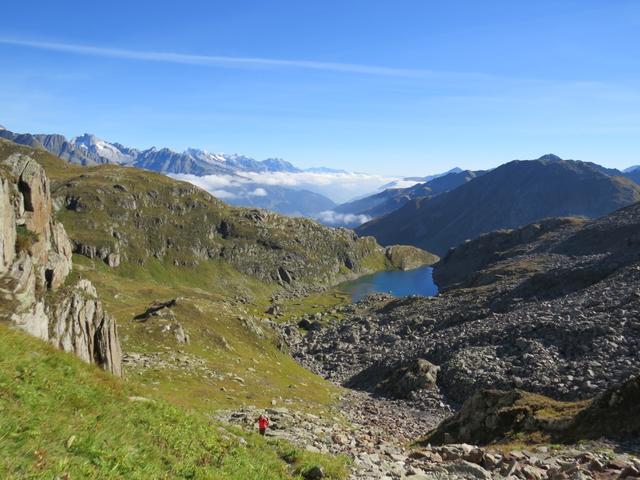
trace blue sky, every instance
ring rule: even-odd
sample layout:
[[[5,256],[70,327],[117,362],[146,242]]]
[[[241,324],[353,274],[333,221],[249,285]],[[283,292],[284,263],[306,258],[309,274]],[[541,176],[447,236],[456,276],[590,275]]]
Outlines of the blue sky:
[[[588,1],[376,1],[372,0],[176,2],[34,2],[29,0],[4,4],[0,24],[0,124],[19,132],[58,132],[70,136],[87,132],[134,147],[165,146],[180,150],[190,146],[263,158],[280,156],[302,167],[317,165],[383,174],[424,175],[453,167],[488,168],[515,158],[533,158],[548,152],[617,167],[640,163],[640,3],[634,0]]]

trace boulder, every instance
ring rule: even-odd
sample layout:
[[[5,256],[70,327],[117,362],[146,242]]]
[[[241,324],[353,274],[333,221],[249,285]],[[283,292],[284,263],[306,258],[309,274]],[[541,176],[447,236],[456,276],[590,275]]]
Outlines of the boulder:
[[[306,480],[320,480],[324,478],[325,478],[325,474],[322,468],[318,466],[314,466],[307,470],[303,473],[303,478]]]
[[[444,466],[452,478],[457,478],[469,480],[491,480],[492,476],[489,472],[480,466],[463,460],[459,460],[455,462]]]
[[[174,335],[178,343],[186,344],[190,344],[190,337],[186,331],[180,323],[176,323],[172,325],[171,324],[170,329]]]
[[[373,391],[397,398],[409,398],[416,391],[435,388],[439,368],[426,360],[418,358],[408,361],[397,363],[389,367],[385,367],[375,364],[354,376],[347,382],[347,386]]]
[[[105,261],[109,267],[115,268],[119,266],[120,264],[121,259],[120,254],[116,253],[109,253],[107,256]]]
[[[91,282],[83,279],[65,293],[60,302],[49,310],[52,324],[50,341],[59,348],[65,351],[73,353],[88,363],[94,363],[117,376],[122,376],[122,354],[118,340],[117,328],[114,320],[105,312],[101,303],[97,298],[97,293]]]
[[[416,359],[401,367],[395,372],[380,384],[378,388],[402,398],[406,398],[413,392],[418,390],[435,388],[439,368],[428,361],[423,359]]]

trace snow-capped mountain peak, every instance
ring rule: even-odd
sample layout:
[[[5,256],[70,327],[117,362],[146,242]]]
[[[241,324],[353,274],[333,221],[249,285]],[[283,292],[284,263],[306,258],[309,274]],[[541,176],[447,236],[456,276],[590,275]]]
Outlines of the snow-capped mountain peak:
[[[70,144],[83,150],[93,153],[114,163],[129,164],[136,160],[138,152],[134,150],[110,143],[98,138],[92,134],[86,133],[82,135],[71,139]]]
[[[205,150],[193,148],[187,148],[183,153],[196,159],[204,161],[208,163],[216,164],[217,163],[226,163],[226,159],[223,154],[219,154],[211,153]]]

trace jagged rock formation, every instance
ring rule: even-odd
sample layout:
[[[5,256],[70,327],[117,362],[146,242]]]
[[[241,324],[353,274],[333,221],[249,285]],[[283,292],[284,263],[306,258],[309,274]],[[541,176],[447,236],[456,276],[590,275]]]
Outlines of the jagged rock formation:
[[[93,287],[87,280],[81,280],[75,286],[62,287],[72,268],[72,246],[63,226],[52,218],[53,210],[49,182],[42,167],[31,157],[18,153],[0,159],[0,293],[3,299],[0,318],[11,322],[16,326],[37,337],[50,342],[62,349],[75,354],[87,362],[96,364],[116,375],[121,375],[121,354],[115,322],[104,311]]]
[[[340,383],[347,382],[364,371],[377,372],[363,388],[373,389],[385,378],[384,372],[397,363],[422,358],[440,367],[437,377],[438,388],[452,403],[461,403],[481,388],[517,388],[566,400],[590,398],[637,372],[640,358],[640,202],[590,222],[573,219],[548,220],[513,231],[497,232],[482,236],[453,250],[435,268],[435,279],[446,291],[437,297],[396,299],[379,296],[352,307],[345,315],[346,319],[312,331],[300,338],[294,330],[290,340],[292,352],[304,365]],[[427,406],[438,400],[429,389],[413,394]]]
[[[50,341],[61,349],[72,353],[89,363],[94,363],[118,376],[122,376],[122,355],[119,343],[115,320],[105,312],[101,303],[98,299],[96,290],[88,280],[83,279],[70,289],[59,293],[60,301],[54,304],[49,310],[50,326]]]
[[[16,237],[17,233],[15,227],[15,217],[14,210],[11,199],[12,195],[11,189],[11,185],[8,178],[0,177],[0,273],[4,273],[12,263],[15,256],[15,251]]]

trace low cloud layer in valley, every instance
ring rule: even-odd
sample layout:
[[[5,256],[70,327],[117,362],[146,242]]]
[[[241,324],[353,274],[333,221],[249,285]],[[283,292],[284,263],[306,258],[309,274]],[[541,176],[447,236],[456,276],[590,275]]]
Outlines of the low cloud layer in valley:
[[[362,195],[377,191],[381,186],[400,180],[396,178],[373,174],[341,172],[261,172],[244,172],[238,175],[217,175],[199,176],[187,174],[172,174],[173,178],[190,182],[208,191],[221,199],[230,198],[236,194],[235,190],[248,184],[255,184],[267,186],[276,186],[308,190],[325,196],[337,203],[341,203]],[[267,191],[263,190],[259,192],[254,189],[254,195],[265,195]]]
[[[342,226],[353,227],[358,226],[372,219],[367,215],[345,214],[339,213],[332,210],[327,210],[319,213],[316,217],[318,221],[326,225],[333,226]]]

